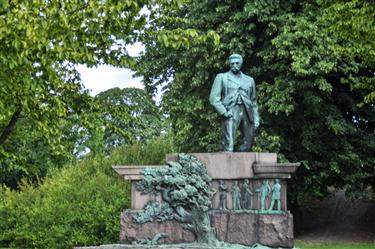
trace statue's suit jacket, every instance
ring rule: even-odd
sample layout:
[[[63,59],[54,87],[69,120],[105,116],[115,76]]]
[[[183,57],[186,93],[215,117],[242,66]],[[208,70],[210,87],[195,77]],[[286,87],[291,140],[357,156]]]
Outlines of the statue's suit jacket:
[[[249,119],[250,123],[254,124],[254,120],[259,120],[258,108],[257,107],[256,96],[255,83],[253,78],[241,72],[241,77],[238,77],[232,74],[234,73],[230,72],[222,73],[218,74],[215,79],[212,87],[209,99],[210,102],[215,108],[220,115],[222,115],[228,111],[231,111],[232,107],[236,105],[240,99],[244,105]]]

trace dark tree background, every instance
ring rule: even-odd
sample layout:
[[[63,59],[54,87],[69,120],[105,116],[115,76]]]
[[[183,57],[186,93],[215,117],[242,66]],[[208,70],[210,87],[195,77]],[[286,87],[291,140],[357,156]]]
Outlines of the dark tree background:
[[[279,152],[283,160],[301,161],[302,165],[292,183],[292,189],[298,189],[301,197],[322,197],[328,194],[327,186],[343,188],[350,197],[373,198],[375,183],[375,130],[375,107],[370,96],[374,88],[374,43],[369,40],[375,33],[369,25],[374,23],[373,15],[374,5],[363,1],[333,2],[329,4],[322,1],[217,1],[205,0],[186,6],[178,11],[163,13],[172,17],[156,24],[172,30],[177,27],[205,32],[215,31],[221,38],[219,45],[188,43],[180,46],[157,42],[151,34],[146,41],[146,51],[139,61],[138,74],[143,75],[146,88],[149,92],[154,92],[157,86],[164,85],[163,106],[171,119],[176,147],[182,152],[205,152],[218,151],[220,136],[219,118],[208,102],[208,96],[215,74],[227,70],[226,59],[233,51],[244,56],[243,72],[255,77],[261,118],[261,127],[258,132],[254,150]],[[354,40],[346,33],[365,21],[371,23],[361,28],[361,39]],[[352,26],[348,25],[344,17],[329,14],[341,9],[354,16]],[[364,48],[371,48],[367,53],[360,53]],[[344,24],[338,27],[340,21]]]

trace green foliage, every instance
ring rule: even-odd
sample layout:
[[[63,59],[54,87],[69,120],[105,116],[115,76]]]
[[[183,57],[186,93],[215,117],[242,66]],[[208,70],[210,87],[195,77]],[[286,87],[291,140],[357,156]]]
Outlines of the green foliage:
[[[104,132],[104,147],[111,148],[134,141],[145,142],[160,135],[163,129],[163,117],[160,110],[152,99],[144,90],[136,88],[126,88],[122,89],[114,88],[105,91],[99,94],[95,97],[101,104],[103,111],[103,115],[108,124]],[[123,133],[128,134],[125,137]]]
[[[16,189],[20,178],[34,179],[38,177],[43,178],[50,165],[61,165],[87,150],[87,146],[94,154],[103,151],[103,136],[109,136],[102,127],[106,124],[100,119],[101,111],[98,101],[94,101],[82,87],[79,74],[74,67],[79,63],[92,67],[102,64],[108,64],[118,67],[129,67],[135,65],[134,59],[127,52],[126,45],[143,40],[147,33],[152,33],[156,39],[162,38],[167,43],[170,38],[177,44],[187,38],[191,41],[218,37],[213,33],[197,33],[193,30],[169,29],[167,34],[162,30],[149,29],[149,22],[161,22],[162,17],[158,14],[160,10],[173,12],[186,2],[181,0],[165,1],[120,1],[102,0],[98,1],[32,0],[21,0],[9,1],[1,0],[0,5],[0,98],[0,168],[1,182]],[[122,138],[130,139],[129,131],[123,131],[118,127],[115,134],[120,134]],[[147,119],[141,126],[154,125],[156,131],[158,124]],[[35,158],[36,150],[43,150],[40,157]],[[152,135],[146,132],[138,135],[143,138]],[[125,123],[129,118],[123,113],[121,117]],[[34,163],[35,159],[42,164]],[[140,11],[146,8],[150,11]],[[112,126],[112,130],[117,128]]]
[[[13,134],[3,146],[8,155],[0,158],[0,182],[15,188],[23,178],[36,183],[38,179],[43,179],[50,167],[58,167],[75,160],[88,152],[94,154],[111,151],[115,147],[125,144],[129,144],[149,142],[166,131],[164,118],[152,98],[142,89],[126,88],[122,89],[114,88],[101,93],[94,98],[90,98],[91,106],[82,105],[71,112],[60,124],[61,137],[58,150],[50,145],[41,131],[35,129],[35,121],[26,117],[19,118],[18,125],[13,129]],[[17,150],[17,156],[10,155]]]
[[[79,79],[79,75],[74,68],[74,63],[84,63],[90,66],[106,63],[117,65],[130,64],[130,58],[123,49],[124,45],[113,48],[121,39],[131,40],[131,30],[144,23],[144,19],[133,19],[134,15],[140,10],[141,5],[125,3],[114,5],[109,1],[99,1],[87,3],[82,3],[78,1],[12,1],[7,8],[7,12],[0,16],[0,63],[2,70],[0,74],[1,89],[0,94],[0,125],[3,135],[9,135],[10,131],[3,130],[15,113],[20,112],[31,120],[35,120],[35,129],[40,129],[49,140],[51,146],[56,147],[61,137],[60,128],[60,120],[68,115],[74,101],[87,103]],[[112,48],[111,54],[107,51]]]
[[[172,21],[163,23],[163,28],[172,30],[178,27],[185,29],[195,29],[203,33],[212,30],[220,35],[220,44],[188,44],[174,49],[151,38],[145,42],[146,52],[139,60],[138,73],[143,76],[147,91],[153,92],[159,84],[164,86],[163,107],[169,113],[176,144],[179,151],[190,152],[203,152],[218,151],[220,143],[220,119],[208,102],[208,97],[215,75],[226,70],[226,60],[228,55],[234,52],[242,54],[244,58],[243,72],[254,77],[257,86],[258,102],[261,120],[261,128],[258,132],[254,149],[280,152],[283,160],[303,162],[291,187],[319,197],[327,195],[327,185],[345,189],[347,194],[353,197],[372,198],[373,193],[367,189],[375,188],[374,162],[375,138],[375,113],[373,104],[358,106],[373,89],[375,79],[373,66],[365,56],[352,53],[338,53],[336,48],[343,40],[327,34],[333,22],[324,21],[331,9],[321,1],[268,1],[226,2],[206,0],[185,6],[178,12],[173,12],[173,17],[184,17],[186,21],[178,23]],[[372,42],[372,31],[368,30],[361,39]],[[356,48],[364,45],[351,40],[351,47]],[[355,12],[355,7],[349,4],[346,7]],[[364,3],[366,10],[374,6]]]
[[[75,245],[87,245],[116,240],[118,231],[118,215],[121,209],[129,205],[129,196],[125,197],[124,192],[129,192],[129,186],[124,184],[122,179],[108,176],[104,173],[105,167],[111,166],[103,163],[103,159],[97,157],[88,159],[76,166],[62,170],[53,177],[48,179],[38,188],[24,184],[20,192],[6,190],[2,193],[4,202],[1,212],[4,219],[1,223],[2,233],[0,241],[8,243],[11,248],[25,247],[30,248],[70,248]]]
[[[361,58],[368,65],[373,69],[375,66],[375,29],[373,28],[375,24],[375,6],[374,4],[364,0],[352,0],[348,1],[317,1],[324,9],[319,19],[323,23],[327,24],[324,31],[330,36],[334,36],[338,41],[337,43],[331,45],[331,49],[335,54],[344,55],[348,55]],[[373,80],[364,79],[366,80],[360,80],[353,85],[353,88],[362,89],[371,91],[364,99],[365,103],[375,103],[375,85]]]
[[[76,156],[82,153],[87,148],[94,150],[95,143],[87,137],[95,130],[101,128],[98,124],[102,125],[103,121],[100,117],[100,113],[91,97],[87,97],[87,105],[78,100],[76,104],[70,106],[70,112],[65,118],[58,121],[59,133],[53,138],[49,138],[43,130],[38,129],[38,121],[23,114],[17,120],[17,124],[12,131],[12,133],[0,147],[0,183],[5,184],[12,188],[16,188],[22,179],[26,179],[29,181],[36,183],[38,179],[43,179],[50,167],[60,167],[69,162],[74,162]]]
[[[149,143],[123,146],[113,151],[109,157],[99,154],[95,156],[89,156],[77,163],[51,173],[39,187],[23,183],[19,192],[4,188],[0,190],[0,246],[15,248],[69,248],[80,245],[95,245],[117,241],[119,232],[119,214],[123,208],[128,208],[130,204],[130,184],[126,182],[112,170],[111,165],[128,164],[159,164],[164,161],[165,153],[171,152],[171,146],[168,140],[161,138]]]
[[[7,181],[1,181],[13,187],[20,177],[29,177],[35,175],[42,176],[48,165],[39,165],[26,155],[36,148],[44,151],[39,154],[49,154],[51,158],[40,156],[39,161],[48,161],[53,157],[59,157],[63,164],[71,155],[75,141],[71,141],[72,137],[63,132],[72,129],[73,124],[66,122],[66,119],[73,120],[76,115],[82,112],[89,112],[97,108],[87,93],[83,91],[78,72],[74,68],[75,63],[84,63],[90,66],[106,63],[121,66],[132,62],[124,49],[124,40],[128,41],[132,37],[131,33],[144,22],[144,18],[135,19],[134,17],[142,7],[136,2],[130,5],[128,1],[115,5],[110,1],[83,2],[77,1],[39,1],[4,1],[0,7],[0,65],[2,69],[0,73],[0,151],[1,175],[16,179],[12,182]],[[85,127],[94,127],[86,115],[80,115],[78,124],[85,123]],[[121,40],[123,45],[113,48]],[[53,161],[59,164],[59,159]]]

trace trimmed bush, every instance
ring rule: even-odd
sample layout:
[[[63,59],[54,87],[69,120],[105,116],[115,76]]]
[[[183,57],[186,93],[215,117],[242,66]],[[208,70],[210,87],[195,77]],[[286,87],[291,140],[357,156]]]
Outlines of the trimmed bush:
[[[160,139],[145,145],[138,144],[117,149],[109,156],[97,155],[93,157],[87,157],[76,164],[54,172],[37,188],[24,182],[20,191],[13,191],[6,189],[0,189],[0,247],[21,248],[71,248],[78,245],[97,245],[107,243],[114,243],[118,241],[120,225],[119,218],[121,210],[130,206],[130,185],[126,182],[111,169],[111,165],[126,164],[159,164],[163,162],[164,154],[170,152],[172,148],[169,142]]]

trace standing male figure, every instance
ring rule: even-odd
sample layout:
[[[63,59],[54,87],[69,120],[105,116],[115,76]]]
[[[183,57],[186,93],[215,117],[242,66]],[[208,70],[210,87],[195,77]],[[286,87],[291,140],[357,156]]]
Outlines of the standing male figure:
[[[266,200],[268,196],[271,192],[271,188],[268,183],[268,180],[264,180],[262,184],[259,188],[255,190],[255,192],[259,192],[261,196],[261,204],[260,211],[264,211],[266,210],[265,208]]]
[[[242,56],[238,54],[232,54],[228,59],[230,67],[230,71],[218,74],[215,79],[212,87],[209,99],[210,102],[221,116],[223,129],[222,138],[222,148],[224,151],[233,152],[237,130],[240,126],[243,138],[243,143],[240,147],[239,151],[244,152],[250,150],[253,142],[255,129],[259,126],[259,117],[256,99],[255,83],[253,78],[245,74],[240,71],[243,61]]]
[[[271,190],[272,192],[271,203],[269,209],[270,211],[274,209],[273,208],[276,200],[277,206],[277,210],[280,211],[281,209],[281,186],[280,181],[279,179],[275,179],[275,182]]]
[[[243,185],[243,190],[244,194],[242,195],[244,196],[243,201],[243,208],[249,210],[251,210],[251,206],[253,193],[250,188],[249,181],[248,179],[245,179]]]
[[[225,184],[224,180],[220,180],[219,185],[219,209],[222,210],[226,210],[227,196],[227,188]]]
[[[234,181],[234,185],[233,183],[231,194],[232,194],[232,202],[233,210],[240,210],[241,208],[241,191],[238,185],[238,181]]]

